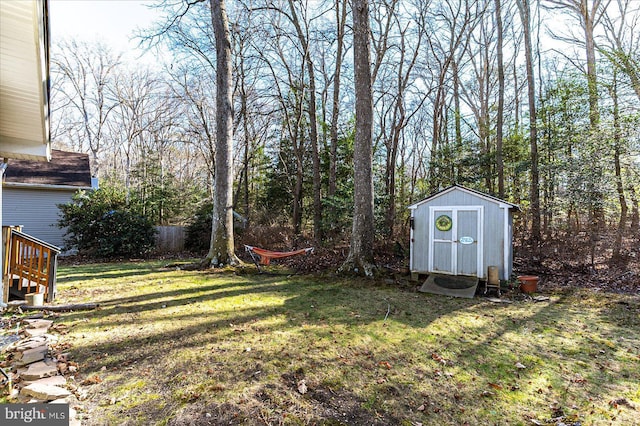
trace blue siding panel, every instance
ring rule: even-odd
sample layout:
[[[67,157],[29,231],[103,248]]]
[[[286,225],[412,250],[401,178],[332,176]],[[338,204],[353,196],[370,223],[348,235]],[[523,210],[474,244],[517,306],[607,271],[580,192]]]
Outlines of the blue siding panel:
[[[63,237],[65,231],[56,226],[59,219],[59,210],[57,205],[69,203],[75,191],[69,190],[53,190],[14,188],[4,186],[3,190],[2,217],[3,226],[23,225],[24,232],[52,245],[63,248],[64,244]]]

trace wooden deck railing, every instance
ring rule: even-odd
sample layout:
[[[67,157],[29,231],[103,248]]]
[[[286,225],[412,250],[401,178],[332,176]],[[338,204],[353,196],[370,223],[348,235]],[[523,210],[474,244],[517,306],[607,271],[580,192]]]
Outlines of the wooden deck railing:
[[[57,257],[61,249],[14,229],[7,229],[7,236],[5,250],[6,256],[4,264],[4,273],[8,280],[10,288],[16,286],[19,291],[26,291],[26,293],[44,293],[44,300],[51,303],[55,297],[56,288]]]

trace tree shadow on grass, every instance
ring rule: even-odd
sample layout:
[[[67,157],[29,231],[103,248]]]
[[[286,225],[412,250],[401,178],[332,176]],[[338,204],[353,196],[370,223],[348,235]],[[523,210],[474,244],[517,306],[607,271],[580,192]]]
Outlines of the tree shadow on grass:
[[[126,313],[139,314],[152,311],[158,311],[158,317],[152,317],[141,321],[152,322],[164,316],[163,311],[181,306],[213,302],[242,295],[249,296],[254,296],[266,293],[277,293],[287,297],[294,297],[300,292],[297,283],[284,283],[273,278],[248,279],[244,278],[233,282],[213,283],[202,286],[197,286],[171,290],[166,290],[142,294],[134,296],[126,296],[95,301],[99,303],[100,309],[90,313],[84,312],[76,312],[65,315],[65,319],[72,322],[89,318],[99,321],[100,326],[113,326],[123,324],[124,320],[116,320],[110,321],[109,318]],[[183,314],[172,315],[172,319],[176,321],[198,315],[197,311],[186,310]]]
[[[148,262],[127,262],[123,263],[96,264],[63,266],[57,271],[57,280],[58,284],[63,284],[69,282],[74,282],[107,279],[126,278],[136,276],[143,276],[153,272],[162,272],[162,267],[160,264],[154,265],[150,268]]]
[[[576,395],[563,390],[569,385],[585,387],[586,394],[601,395],[600,379],[610,380],[609,386],[624,386],[625,379],[617,375],[601,376],[592,369],[586,369],[587,382],[571,385],[555,359],[549,367],[541,356],[556,353],[558,357],[568,357],[553,329],[556,325],[570,330],[574,314],[566,307],[564,298],[536,305],[493,305],[482,299],[459,299],[421,294],[379,283],[331,278],[245,276],[222,282],[226,275],[210,275],[212,282],[185,288],[107,299],[101,311],[65,314],[65,322],[89,318],[93,329],[109,329],[138,321],[141,327],[150,326],[157,321],[169,321],[170,328],[145,330],[139,334],[121,335],[115,329],[107,341],[82,343],[81,339],[73,343],[73,351],[85,375],[98,374],[103,367],[114,375],[109,384],[111,390],[123,385],[137,374],[152,382],[150,388],[167,393],[162,403],[176,410],[186,402],[174,395],[184,389],[198,389],[198,384],[213,380],[228,387],[241,386],[251,390],[248,396],[256,405],[272,413],[285,411],[290,404],[302,412],[310,406],[323,414],[305,417],[303,421],[339,420],[330,414],[330,396],[338,395],[348,401],[359,419],[381,413],[387,424],[394,424],[411,413],[426,424],[454,424],[466,420],[461,408],[474,403],[483,407],[486,422],[523,421],[528,405],[535,415],[552,415],[548,405],[555,400],[566,406]],[[471,339],[463,333],[461,339],[453,341],[432,325],[444,317],[454,322],[459,313],[464,316],[477,315],[483,318],[471,332],[479,338]],[[435,381],[442,391],[428,397],[434,408],[417,414],[414,409],[426,399],[417,389],[421,380]],[[446,369],[460,367],[479,380],[463,385],[461,379],[439,375]],[[307,378],[310,391],[303,397],[297,395],[293,381]],[[355,389],[344,378],[364,376],[365,389]],[[538,392],[536,378],[543,375],[553,388]],[[186,405],[199,412],[201,399],[212,395],[196,396]],[[332,346],[340,333],[346,341],[333,352],[323,350]],[[513,393],[525,402],[523,408],[510,406],[513,400],[507,393]],[[395,376],[395,366],[414,373],[416,377]],[[252,409],[234,403],[232,409],[250,415]],[[268,295],[277,296],[271,304],[254,304]],[[593,344],[586,336],[577,344],[588,348]],[[546,337],[538,342],[530,334],[543,332]],[[516,344],[519,334],[527,337],[522,348]],[[335,391],[333,382],[345,385],[342,393]],[[263,340],[278,340],[279,345],[261,344]],[[270,396],[267,402],[259,396],[266,391]],[[527,369],[517,369],[516,362],[526,364]],[[384,332],[391,327],[395,330],[389,338]],[[511,413],[509,419],[500,418],[501,412]],[[149,405],[149,419],[157,419]],[[446,360],[445,351],[457,354]],[[371,424],[354,420],[345,424]],[[600,346],[584,359],[600,352]],[[133,368],[125,375],[123,365]],[[238,296],[247,297],[246,307]],[[224,305],[226,299],[233,299],[234,303]],[[437,330],[440,336],[426,335]],[[216,309],[218,301],[226,309]],[[501,315],[511,309],[514,315]],[[209,404],[204,407],[226,409]],[[142,319],[142,313],[154,315]],[[147,372],[156,369],[162,374]]]
[[[600,329],[596,324],[586,324],[582,327],[576,327],[576,314],[568,308],[569,303],[565,295],[556,300],[532,305],[529,314],[517,317],[507,317],[481,326],[473,332],[486,338],[473,342],[461,342],[455,350],[462,355],[453,361],[464,360],[466,364],[457,366],[477,376],[476,386],[456,386],[455,403],[463,407],[467,404],[479,402],[485,406],[486,423],[505,421],[514,422],[530,419],[544,422],[554,418],[581,418],[599,404],[603,414],[610,409],[606,395],[607,389],[626,389],[633,393],[631,383],[640,382],[640,371],[616,371],[612,367],[606,368],[607,360],[599,361],[603,364],[598,367],[598,357],[612,357],[611,350],[605,342],[595,346],[589,334],[598,334]],[[483,309],[488,316],[509,307],[487,304]],[[616,320],[605,314],[599,320],[616,327]],[[504,413],[511,411],[519,416],[509,419],[504,417]],[[438,364],[440,360],[434,359],[434,368],[447,368]],[[521,345],[513,339],[520,335],[524,336]],[[570,336],[572,347],[566,347],[566,336]],[[430,421],[437,421],[438,416],[430,412]],[[617,414],[610,412],[608,420],[614,420]],[[514,400],[521,401],[521,407],[514,405]],[[579,322],[589,317],[578,317]]]
[[[82,343],[81,339],[73,343],[74,356],[81,364],[84,375],[97,374],[102,370],[118,372],[125,366],[137,365],[135,371],[141,372],[150,367],[165,369],[154,386],[163,389],[175,389],[174,377],[203,368],[188,361],[176,364],[165,358],[177,358],[194,350],[206,352],[215,365],[216,354],[213,349],[221,347],[220,357],[227,357],[230,351],[242,361],[230,369],[226,366],[216,367],[216,374],[224,383],[252,383],[251,372],[261,369],[279,371],[285,378],[289,367],[273,360],[302,366],[312,372],[325,364],[339,368],[340,360],[323,357],[313,353],[298,359],[287,353],[287,346],[296,345],[298,338],[329,345],[334,328],[348,329],[356,333],[359,327],[382,321],[387,315],[401,315],[411,327],[423,327],[440,316],[478,303],[472,300],[450,300],[435,309],[420,305],[405,306],[407,297],[421,301],[424,295],[399,293],[397,288],[373,283],[336,279],[328,281],[301,277],[282,279],[275,277],[235,277],[233,282],[211,283],[205,286],[155,292],[143,295],[117,297],[102,301],[104,307],[98,311],[65,314],[64,320],[71,322],[88,319],[87,330],[105,330],[135,322],[142,327],[170,319],[173,328],[123,335],[114,330],[106,341]],[[368,402],[345,388],[339,393],[346,406],[352,404],[346,419],[352,419],[346,424],[399,424],[393,413],[376,415],[374,407],[363,408]],[[339,420],[333,412],[339,411],[331,402],[335,391],[317,382],[308,396],[309,403],[325,413],[314,418]],[[199,309],[221,300],[244,296],[254,301],[269,293],[283,302],[264,306],[231,307],[225,311],[208,310],[204,315]],[[248,340],[268,338],[276,333],[291,337],[280,346],[258,347],[250,352],[245,352],[247,341],[237,336],[251,334]],[[287,400],[291,385],[283,379],[274,384],[273,396]],[[130,381],[130,374],[114,378],[110,386],[116,387]],[[156,312],[143,320],[137,314]],[[185,305],[184,312],[166,313]],[[364,418],[381,420],[373,423]]]

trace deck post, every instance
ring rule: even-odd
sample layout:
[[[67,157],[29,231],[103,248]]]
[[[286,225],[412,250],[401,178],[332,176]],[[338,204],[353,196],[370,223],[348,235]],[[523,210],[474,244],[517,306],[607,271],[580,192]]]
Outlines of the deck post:
[[[5,273],[5,231],[3,226],[2,228],[2,184],[4,172],[7,166],[6,159],[5,159],[0,166],[0,226],[2,229],[2,244],[0,244],[0,263],[2,263],[2,268],[0,284],[0,288],[2,296],[2,299],[0,299],[0,307],[4,307],[8,302],[9,290],[9,286],[8,277]],[[8,244],[9,239],[7,234],[6,240]]]

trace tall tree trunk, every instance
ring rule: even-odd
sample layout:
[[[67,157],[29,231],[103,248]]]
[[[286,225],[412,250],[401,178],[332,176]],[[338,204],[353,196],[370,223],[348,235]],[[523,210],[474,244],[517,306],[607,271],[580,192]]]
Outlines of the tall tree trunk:
[[[632,207],[631,219],[631,223],[630,225],[632,234],[634,231],[640,239],[640,200],[639,200],[634,186],[630,184],[629,189]]]
[[[514,60],[512,71],[513,71],[513,87],[515,88],[514,93],[514,130],[516,134],[520,134],[520,95],[518,73],[518,69],[517,65]]]
[[[233,159],[232,155],[233,147],[232,71],[231,62],[231,49],[230,34],[224,0],[210,0],[212,22],[216,43],[216,106],[217,110],[216,129],[216,143],[212,232],[209,252],[204,261],[213,266],[217,266],[226,264],[235,265],[239,263],[234,251],[233,216]]]
[[[289,5],[292,21],[296,29],[297,35],[303,49],[304,59],[307,65],[309,81],[309,127],[312,154],[313,182],[313,193],[314,219],[313,223],[314,233],[314,238],[317,244],[323,240],[322,229],[321,179],[320,174],[320,161],[318,149],[318,144],[317,109],[315,75],[314,66],[309,49],[309,43],[308,36],[304,34],[294,6],[293,0],[289,0]]]
[[[621,133],[620,114],[617,89],[617,72],[614,68],[613,77],[613,82],[611,90],[611,94],[613,102],[614,152],[614,163],[616,186],[620,207],[620,216],[614,244],[612,257],[614,260],[620,258],[623,237],[626,229],[626,225],[628,209],[624,193],[620,161],[622,137]]]
[[[303,209],[303,192],[304,172],[303,174],[305,148],[304,143],[304,137],[302,134],[302,128],[304,104],[304,84],[300,83],[296,101],[296,112],[295,121],[292,126],[288,124],[291,129],[289,133],[292,143],[296,165],[293,205],[292,218],[295,236],[301,233]],[[300,73],[304,75],[304,70]]]
[[[434,101],[433,108],[432,139],[429,156],[430,162],[428,172],[428,178],[429,192],[435,192],[439,187],[438,170],[436,169],[438,164],[438,151],[440,148],[442,124],[444,120],[445,88],[444,82],[446,74],[446,69],[440,71],[440,73],[438,81],[436,97]]]
[[[587,65],[587,74],[588,88],[590,129],[593,136],[597,134],[599,130],[599,124],[600,118],[598,102],[599,97],[598,92],[595,50],[594,29],[596,18],[601,0],[593,0],[592,9],[588,9],[588,0],[581,0],[580,4],[581,18],[583,22],[583,28],[585,35],[585,41]],[[605,226],[604,203],[604,195],[599,186],[599,182],[602,174],[602,167],[597,167],[593,169],[597,175],[596,184],[593,188],[593,192],[592,197],[593,201],[592,210],[591,232],[594,234]],[[596,239],[595,235],[591,236]]]
[[[457,61],[453,60],[452,65],[453,91],[454,110],[455,116],[454,115],[455,135],[455,147],[453,152],[462,157],[462,148],[463,142],[461,121],[460,90],[460,85]],[[452,161],[451,179],[451,183],[454,184],[458,183],[458,178],[460,175],[462,166],[459,161]]]
[[[490,194],[494,193],[492,174],[491,150],[492,149],[491,138],[491,122],[489,101],[491,92],[489,71],[490,63],[489,58],[488,41],[485,46],[483,54],[482,67],[484,79],[480,87],[482,87],[480,99],[480,128],[479,130],[484,159],[483,164],[485,171],[483,172],[485,179],[485,185],[487,190]]]
[[[249,132],[249,120],[248,113],[246,84],[245,80],[246,76],[245,71],[244,55],[240,54],[240,76],[241,80],[240,87],[241,104],[242,124],[244,139],[243,166],[242,174],[241,178],[242,182],[243,202],[244,212],[246,221],[245,226],[249,224],[250,217],[249,194],[249,171],[251,140]]]
[[[294,189],[293,209],[292,218],[295,236],[301,234],[303,206],[303,185],[304,175],[303,170],[304,164],[303,159],[304,143],[303,139],[297,142],[297,137],[293,144],[296,145],[295,151],[296,169],[296,177]],[[299,128],[300,122],[295,125]],[[297,130],[295,134],[299,133]]]
[[[496,168],[498,180],[498,194],[499,198],[505,198],[504,175],[503,152],[503,136],[504,104],[505,80],[503,57],[503,27],[501,15],[501,0],[495,0],[495,8],[497,31],[497,46],[498,88],[498,105],[496,121]]]
[[[336,62],[333,83],[333,96],[330,135],[329,177],[328,193],[329,197],[335,195],[337,184],[337,163],[338,141],[338,128],[340,97],[340,89],[342,61],[347,8],[347,0],[335,0],[336,13],[337,35]],[[342,2],[342,8],[339,6]]]
[[[354,43],[354,72],[356,101],[355,106],[356,117],[354,151],[354,205],[353,222],[349,253],[345,263],[340,267],[341,272],[369,276],[373,276],[376,270],[374,259],[374,198],[372,164],[372,134],[373,116],[372,87],[370,63],[370,36],[368,0],[352,0]]]
[[[532,242],[537,245],[541,240],[540,205],[539,175],[538,164],[537,131],[537,121],[535,92],[535,85],[533,65],[533,56],[531,36],[531,28],[530,7],[529,0],[517,0],[523,26],[525,45],[526,68],[528,92],[529,116],[529,128],[531,171],[530,194],[531,236]]]
[[[595,48],[594,31],[595,19],[600,2],[600,0],[594,0],[591,11],[588,7],[588,0],[581,0],[580,8],[582,12],[583,28],[585,35],[585,41],[587,64],[587,74],[589,98],[589,115],[591,130],[596,131],[599,124],[599,118],[598,96],[597,81]]]

